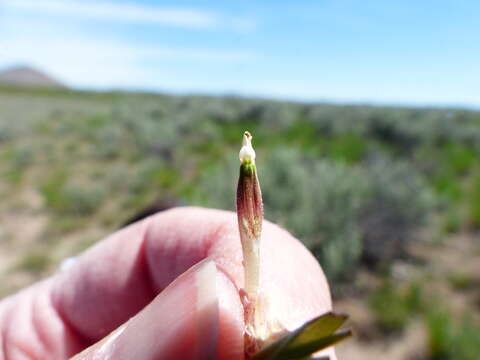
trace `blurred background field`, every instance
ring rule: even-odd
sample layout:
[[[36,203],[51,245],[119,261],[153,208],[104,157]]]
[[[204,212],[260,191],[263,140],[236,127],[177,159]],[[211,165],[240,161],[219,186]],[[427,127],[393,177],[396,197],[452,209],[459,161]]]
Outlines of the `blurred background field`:
[[[231,97],[181,96],[116,92],[100,93],[53,89],[14,88],[6,86],[0,89],[0,146],[1,196],[0,213],[1,295],[6,295],[53,272],[64,257],[76,254],[144,212],[179,205],[201,205],[233,210],[238,161],[237,154],[242,131],[247,128],[254,134],[267,218],[284,226],[305,243],[317,257],[326,271],[334,291],[337,309],[351,313],[356,336],[351,343],[339,347],[339,351],[392,354],[392,359],[474,359],[479,350],[480,312],[480,245],[478,241],[480,220],[480,112],[452,109],[405,108],[292,103]]]
[[[259,2],[251,0],[221,2],[184,0],[173,3],[148,0],[3,0],[0,7],[0,298],[54,273],[63,259],[77,254],[114,231],[143,216],[175,206],[196,205],[233,210],[241,136],[246,129],[253,133],[267,218],[288,229],[308,247],[321,263],[332,287],[335,309],[350,314],[355,337],[338,346],[339,359],[369,360],[377,356],[391,360],[479,360],[480,349],[480,115],[478,2],[471,1],[381,2],[284,0]]]

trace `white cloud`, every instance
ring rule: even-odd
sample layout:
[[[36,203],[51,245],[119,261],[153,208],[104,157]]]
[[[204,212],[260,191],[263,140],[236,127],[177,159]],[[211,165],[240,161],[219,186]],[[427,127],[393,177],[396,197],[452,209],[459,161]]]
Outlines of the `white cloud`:
[[[76,86],[104,86],[110,83],[120,84],[132,77],[142,77],[137,68],[132,66],[133,58],[127,51],[112,47],[106,47],[100,44],[84,42],[52,42],[35,39],[16,38],[11,41],[0,42],[0,65],[17,64],[25,64],[35,66],[52,74],[68,84]]]
[[[136,4],[105,2],[101,1],[57,0],[6,0],[2,2],[3,7],[13,9],[19,11],[57,15],[68,16],[79,18],[88,18],[106,21],[129,23],[146,23],[191,28],[202,28],[204,29],[222,27],[229,27],[241,31],[252,31],[256,25],[254,21],[250,19],[228,17],[212,12],[186,8],[179,8],[155,7]]]
[[[162,62],[174,60],[176,64],[183,62],[194,64],[230,63],[241,64],[253,61],[257,58],[255,54],[247,51],[225,50],[194,48],[179,48],[156,46],[139,46],[131,44],[108,42],[95,39],[85,38],[52,39],[45,36],[36,37],[14,36],[7,39],[0,39],[0,67],[20,63],[30,64],[45,69],[71,85],[83,87],[136,87],[141,88],[143,84],[152,84],[152,73],[141,64],[146,63],[155,64],[155,82],[163,83],[168,78],[172,77],[172,72],[171,64],[162,66]]]
[[[136,47],[131,51],[135,52],[137,57],[149,58],[156,60],[166,60],[189,61],[238,62],[249,62],[257,58],[256,54],[248,51],[226,50],[207,49],[197,48],[199,49],[187,48],[157,47]]]

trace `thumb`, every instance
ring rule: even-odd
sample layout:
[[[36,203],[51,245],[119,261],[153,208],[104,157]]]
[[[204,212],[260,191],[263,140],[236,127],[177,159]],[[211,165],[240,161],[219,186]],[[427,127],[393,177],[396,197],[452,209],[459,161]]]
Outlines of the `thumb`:
[[[243,343],[243,331],[244,327],[243,308],[236,288],[223,272],[217,270],[215,263],[207,259],[195,265],[180,276],[139,313],[101,341],[76,356],[71,360],[97,360],[110,359],[125,360],[129,359],[144,360],[190,359],[194,360],[229,359],[243,359],[244,348]]]

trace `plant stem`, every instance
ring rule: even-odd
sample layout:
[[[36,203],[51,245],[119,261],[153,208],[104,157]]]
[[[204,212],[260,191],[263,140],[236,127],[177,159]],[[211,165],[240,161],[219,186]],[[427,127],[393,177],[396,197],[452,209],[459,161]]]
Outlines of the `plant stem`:
[[[248,341],[255,339],[255,328],[258,322],[259,316],[255,314],[259,291],[260,279],[260,244],[263,216],[263,207],[262,198],[255,162],[255,152],[251,144],[252,137],[249,132],[245,132],[243,138],[243,143],[239,155],[241,163],[237,191],[237,213],[240,237],[243,253],[244,275],[244,287],[248,300],[246,307],[245,316],[247,331]]]

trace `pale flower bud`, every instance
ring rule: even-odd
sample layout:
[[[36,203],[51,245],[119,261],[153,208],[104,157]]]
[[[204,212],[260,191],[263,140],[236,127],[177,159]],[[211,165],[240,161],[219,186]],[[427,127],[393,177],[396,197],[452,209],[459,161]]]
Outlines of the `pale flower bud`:
[[[258,297],[260,281],[260,245],[263,215],[263,205],[260,187],[258,180],[255,162],[255,152],[251,144],[252,135],[246,131],[243,137],[242,147],[240,151],[239,156],[241,163],[237,191],[237,213],[240,237],[242,246],[244,271],[244,289],[246,297],[244,302],[245,308],[246,332],[246,344],[247,352],[254,352],[259,349],[256,345],[256,329],[259,317],[255,314]]]
[[[246,130],[243,137],[242,146],[242,147],[239,153],[239,158],[241,163],[254,163],[256,155],[251,143],[252,135],[247,131]]]

